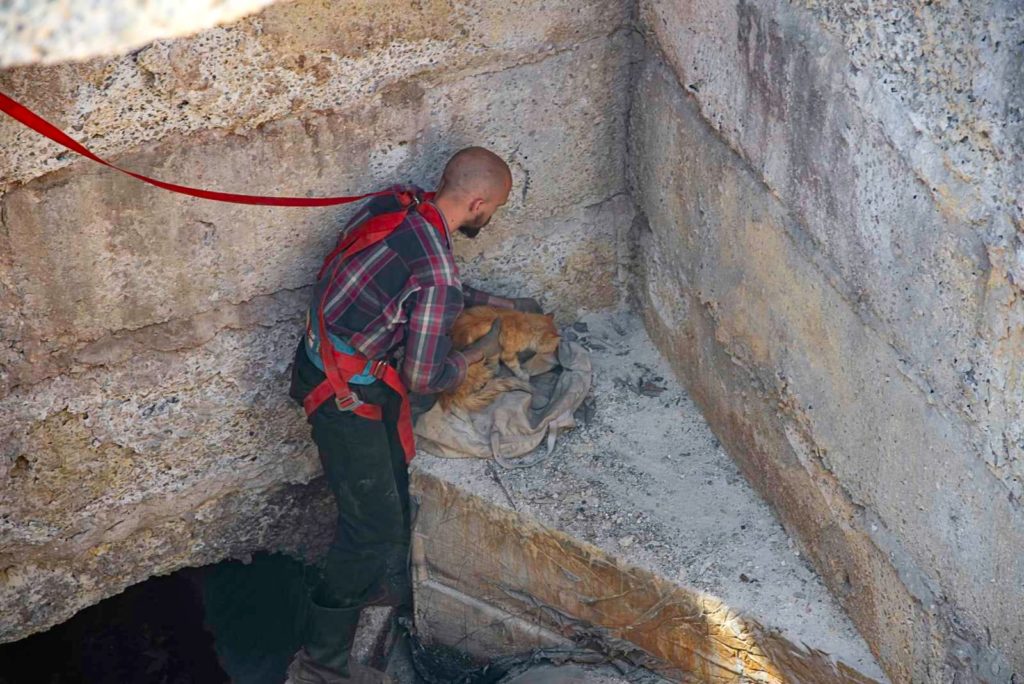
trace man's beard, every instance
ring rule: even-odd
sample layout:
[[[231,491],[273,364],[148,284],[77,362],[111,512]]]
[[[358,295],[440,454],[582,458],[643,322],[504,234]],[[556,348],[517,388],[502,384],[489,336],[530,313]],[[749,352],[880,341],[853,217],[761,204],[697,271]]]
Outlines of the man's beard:
[[[476,238],[484,227],[490,222],[491,218],[489,215],[485,221],[480,214],[471,220],[459,226],[458,231],[462,234],[471,239]]]

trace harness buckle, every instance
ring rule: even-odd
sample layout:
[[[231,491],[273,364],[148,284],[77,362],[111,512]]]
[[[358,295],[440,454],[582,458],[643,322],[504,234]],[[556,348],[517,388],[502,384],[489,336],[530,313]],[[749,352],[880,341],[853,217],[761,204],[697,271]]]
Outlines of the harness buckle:
[[[354,411],[365,403],[359,399],[354,392],[350,392],[349,394],[343,397],[335,397],[335,404],[340,411]]]
[[[419,205],[422,202],[416,192],[412,191],[401,191],[396,194],[404,210],[410,210]]]
[[[370,374],[378,380],[382,379],[389,364],[384,360],[380,359],[371,361]]]

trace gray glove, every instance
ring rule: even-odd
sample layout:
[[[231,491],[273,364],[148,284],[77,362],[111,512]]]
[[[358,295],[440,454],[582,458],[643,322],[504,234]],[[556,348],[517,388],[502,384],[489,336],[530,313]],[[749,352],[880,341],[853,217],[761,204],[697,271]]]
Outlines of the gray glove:
[[[463,350],[463,354],[470,356],[480,355],[481,360],[499,355],[501,351],[500,337],[501,327],[501,319],[499,318],[494,321],[489,332],[469,345]]]
[[[541,306],[536,299],[525,297],[523,298],[516,298],[512,300],[514,309],[519,312],[540,314],[543,313]]]

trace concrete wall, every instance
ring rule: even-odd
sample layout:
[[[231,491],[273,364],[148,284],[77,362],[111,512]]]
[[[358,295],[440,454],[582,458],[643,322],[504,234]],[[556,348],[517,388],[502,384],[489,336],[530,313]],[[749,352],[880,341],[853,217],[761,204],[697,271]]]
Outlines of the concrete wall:
[[[638,13],[620,0],[357,2],[298,0],[190,38],[152,43],[122,58],[0,71],[0,88],[125,166],[170,180],[235,191],[286,194],[347,194],[401,179],[432,185],[447,154],[465,144],[487,144],[510,160],[515,178],[514,200],[484,238],[457,246],[467,279],[513,294],[541,294],[563,317],[618,304],[625,283],[626,227],[632,222],[634,293],[648,325],[722,439],[804,547],[896,681],[1007,681],[1024,676],[1024,296],[1022,17],[1018,2],[857,4],[806,0],[640,0]],[[175,197],[80,160],[8,121],[0,125],[0,641],[21,637],[150,575],[266,548],[316,552],[330,508],[322,490],[303,486],[319,471],[301,418],[285,397],[286,372],[308,286],[347,211],[244,208]]]
[[[1024,439],[1024,248],[1019,189],[1022,185],[1022,26],[1018,3],[883,3],[702,1],[688,4],[642,0],[639,19],[649,51],[634,80],[630,145],[632,189],[643,215],[635,226],[638,301],[656,338],[701,404],[713,428],[778,512],[846,606],[895,682],[1006,681],[1024,676]]]
[[[137,47],[156,39],[185,35],[219,24],[236,20],[269,4],[275,0],[150,0],[143,2],[132,0],[9,0],[0,7],[0,67],[37,63],[52,63],[68,60],[111,55]]]
[[[310,284],[347,211],[252,208],[199,201],[156,190],[62,151],[10,121],[0,121],[0,483],[0,641],[15,639],[64,619],[80,608],[154,574],[263,549],[317,549],[332,517],[323,490],[299,487],[319,473],[306,426],[286,396],[288,368]],[[487,144],[511,162],[515,183],[512,202],[479,240],[456,247],[468,280],[513,294],[539,294],[564,316],[619,303],[621,237],[633,214],[624,186],[629,30],[622,2],[422,2],[301,0],[273,6],[254,17],[184,39],[154,43],[125,57],[69,65],[21,67],[0,72],[0,90],[22,101],[116,163],[163,179],[241,192],[302,195],[349,194],[408,179],[431,188],[448,154],[466,144]]]

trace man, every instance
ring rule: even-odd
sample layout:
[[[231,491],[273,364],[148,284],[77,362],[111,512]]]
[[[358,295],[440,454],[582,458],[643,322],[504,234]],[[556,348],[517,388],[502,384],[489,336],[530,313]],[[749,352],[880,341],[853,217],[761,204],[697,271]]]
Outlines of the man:
[[[309,596],[302,647],[289,668],[290,683],[388,682],[382,673],[348,661],[361,609],[368,605],[411,605],[408,560],[410,516],[406,465],[411,437],[403,445],[403,427],[411,430],[401,385],[410,392],[414,414],[429,409],[434,395],[462,382],[467,366],[499,351],[497,327],[466,350],[454,351],[448,332],[465,305],[487,304],[528,311],[541,310],[533,299],[506,299],[478,291],[461,284],[452,253],[450,228],[474,238],[509,197],[512,181],[508,165],[492,151],[470,146],[451,157],[433,197],[413,186],[398,186],[366,203],[346,226],[345,237],[372,234],[381,221],[396,216],[397,226],[378,242],[344,249],[329,259],[314,290],[307,331],[296,352],[290,396],[305,405],[326,478],[339,508],[337,529],[321,576]],[[345,359],[348,353],[360,369],[364,360],[389,362],[385,374],[351,371],[342,395],[332,395],[326,379],[336,358]],[[351,407],[379,406],[379,421],[359,414]],[[323,386],[332,399],[313,407],[309,399]],[[324,336],[341,357],[325,353]]]

